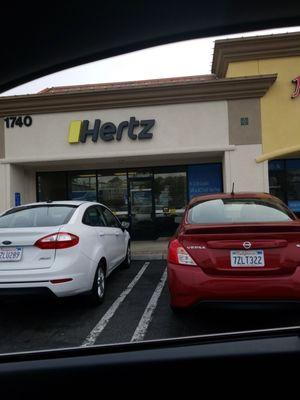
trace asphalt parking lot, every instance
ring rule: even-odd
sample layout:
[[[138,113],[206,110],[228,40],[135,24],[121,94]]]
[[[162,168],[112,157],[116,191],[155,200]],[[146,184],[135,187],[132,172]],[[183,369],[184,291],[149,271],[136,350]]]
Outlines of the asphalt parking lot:
[[[5,298],[0,299],[0,353],[7,353],[25,351],[85,346],[188,336],[211,333],[290,326],[300,324],[300,308],[268,309],[225,309],[217,306],[213,307],[198,307],[178,316],[173,314],[169,307],[169,296],[166,281],[166,262],[162,260],[146,261],[133,261],[130,270],[116,270],[108,280],[108,288],[104,303],[96,307],[91,307],[83,296],[56,300],[52,299],[23,297]]]

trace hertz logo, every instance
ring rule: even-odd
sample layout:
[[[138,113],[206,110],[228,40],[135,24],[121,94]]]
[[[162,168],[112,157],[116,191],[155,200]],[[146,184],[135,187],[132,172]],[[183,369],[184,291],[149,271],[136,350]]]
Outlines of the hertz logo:
[[[134,117],[130,117],[129,121],[123,121],[117,126],[111,122],[106,122],[102,124],[100,119],[96,119],[92,125],[87,119],[82,121],[78,120],[71,121],[69,129],[68,141],[70,144],[79,143],[85,143],[89,136],[93,142],[97,142],[99,138],[105,142],[116,140],[121,142],[123,135],[127,133],[130,140],[139,140],[150,139],[154,136],[151,130],[155,123],[155,119],[143,120],[139,121]]]

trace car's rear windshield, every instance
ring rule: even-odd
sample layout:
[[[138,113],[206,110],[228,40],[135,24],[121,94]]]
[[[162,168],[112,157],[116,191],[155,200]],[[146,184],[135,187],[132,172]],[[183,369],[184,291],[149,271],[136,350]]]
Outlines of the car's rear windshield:
[[[44,205],[42,206],[37,206],[19,207],[12,209],[8,211],[0,217],[0,228],[17,228],[40,227],[56,226],[65,224],[69,221],[75,210],[77,206],[69,205]]]
[[[189,224],[207,224],[240,223],[271,222],[281,222],[294,220],[295,217],[284,204],[270,200],[249,198],[237,199],[220,198],[218,199],[212,199],[196,203],[188,210],[187,219]]]

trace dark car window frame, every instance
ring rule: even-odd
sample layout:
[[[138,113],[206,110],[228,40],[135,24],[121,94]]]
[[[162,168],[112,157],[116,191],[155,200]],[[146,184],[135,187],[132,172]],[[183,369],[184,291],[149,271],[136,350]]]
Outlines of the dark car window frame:
[[[120,222],[116,216],[112,213],[110,209],[104,206],[100,206],[102,210],[104,219],[105,219],[108,228],[109,227],[114,228],[118,228],[122,229],[122,226]],[[117,226],[111,226],[107,220],[106,218],[105,211],[107,211],[113,218],[116,222]]]
[[[96,205],[92,205],[86,209],[82,218],[82,223],[85,225],[93,227],[104,227],[106,226],[99,223],[97,225],[92,225],[92,224],[87,222],[86,219],[88,214],[91,210],[95,209],[98,216],[98,220],[100,223],[101,219],[103,223],[104,222],[106,221],[103,221],[102,217],[99,212],[98,207]]]

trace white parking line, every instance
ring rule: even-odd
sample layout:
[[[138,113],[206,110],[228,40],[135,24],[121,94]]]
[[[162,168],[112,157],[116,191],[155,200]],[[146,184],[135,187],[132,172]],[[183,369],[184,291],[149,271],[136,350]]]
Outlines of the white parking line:
[[[83,341],[82,347],[86,347],[94,345],[97,339],[97,338],[107,325],[119,307],[126,297],[128,295],[139,280],[151,262],[145,262],[143,266],[140,270],[135,277],[127,287],[115,301],[100,320],[90,333],[87,338]]]
[[[164,287],[167,277],[167,270],[166,268],[152,296],[148,304],[134,333],[132,337],[131,342],[140,341],[144,338],[150,323],[152,319],[153,314],[157,305],[158,301]]]

